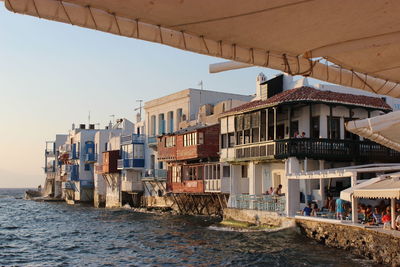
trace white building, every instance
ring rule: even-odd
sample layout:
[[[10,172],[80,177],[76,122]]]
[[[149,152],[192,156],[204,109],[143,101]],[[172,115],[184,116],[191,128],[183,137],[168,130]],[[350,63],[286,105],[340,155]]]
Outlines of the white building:
[[[391,111],[390,107],[383,98],[321,90],[309,87],[304,79],[293,83],[291,77],[280,75],[266,82],[265,76],[261,75],[257,79],[257,96],[253,101],[233,109],[223,115],[221,119],[221,162],[230,163],[231,191],[229,206],[246,209],[260,209],[278,211],[291,215],[301,208],[298,203],[313,200],[321,202],[324,198],[327,190],[335,190],[331,194],[339,194],[341,188],[350,186],[346,180],[335,180],[333,184],[327,185],[322,181],[310,181],[286,180],[286,174],[302,171],[346,166],[357,163],[377,162],[391,160],[382,151],[386,152],[386,148],[362,139],[346,130],[344,126],[345,122],[358,118],[365,118],[374,116]],[[271,188],[277,188],[281,183],[283,192],[286,196],[272,201],[269,195],[264,194]],[[294,137],[304,133],[304,137],[299,138]]]
[[[222,112],[251,100],[253,96],[249,96],[212,91],[195,89],[187,89],[159,98],[146,102],[144,106],[146,123],[144,128],[147,139],[145,154],[145,171],[143,177],[145,188],[145,196],[156,196],[165,193],[165,181],[167,173],[163,162],[158,160],[157,147],[157,136],[173,132],[205,120],[212,115],[213,108],[219,103],[224,102],[217,107],[222,110]],[[199,110],[209,116],[203,116],[199,114]]]

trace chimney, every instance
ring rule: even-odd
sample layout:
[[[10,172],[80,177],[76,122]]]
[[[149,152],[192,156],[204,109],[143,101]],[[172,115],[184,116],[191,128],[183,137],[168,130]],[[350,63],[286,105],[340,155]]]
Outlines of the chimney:
[[[256,98],[253,100],[261,100],[262,96],[262,94],[263,88],[266,86],[262,85],[262,84],[267,81],[267,77],[261,72],[256,78]]]
[[[79,129],[86,129],[86,128],[85,124],[80,124]]]
[[[94,130],[95,128],[95,124],[89,124],[89,129]]]
[[[72,127],[71,127],[73,131],[75,129],[75,125],[76,124],[72,123]]]

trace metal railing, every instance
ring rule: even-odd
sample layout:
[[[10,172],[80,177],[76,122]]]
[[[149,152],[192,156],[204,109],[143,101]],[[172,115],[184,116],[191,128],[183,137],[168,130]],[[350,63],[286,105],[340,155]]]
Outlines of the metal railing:
[[[350,160],[367,161],[371,161],[400,162],[400,152],[388,148],[371,141],[346,140],[340,139],[306,138],[292,138],[283,140],[269,141],[264,143],[256,144],[241,145],[235,147],[235,155],[237,160],[245,160],[253,158],[268,157],[278,159],[282,159],[290,157],[322,159],[329,160],[352,161]]]
[[[117,167],[118,169],[139,168],[144,168],[144,159],[119,159],[117,162]]]
[[[231,207],[233,208],[244,209],[257,210],[268,211],[273,212],[284,213],[286,208],[286,200],[285,196],[258,195],[247,195],[244,194],[240,195],[232,196]]]
[[[164,169],[147,169],[142,171],[142,178],[151,178],[166,179],[167,177],[168,171]]]
[[[85,154],[85,161],[88,162],[96,162],[97,160],[97,154],[91,153],[89,154]]]
[[[141,134],[131,134],[133,135],[129,135],[121,136],[120,141],[121,139],[121,145],[125,145],[135,143],[144,143],[145,141],[145,135]]]
[[[148,139],[148,145],[157,145],[157,137],[155,136],[150,136],[152,137],[148,137],[147,141]]]

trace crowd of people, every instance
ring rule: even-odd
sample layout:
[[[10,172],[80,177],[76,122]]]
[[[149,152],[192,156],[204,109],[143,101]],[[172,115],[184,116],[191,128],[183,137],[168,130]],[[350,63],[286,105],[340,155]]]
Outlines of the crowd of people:
[[[319,212],[326,212],[334,215],[336,219],[345,220],[350,220],[352,215],[351,203],[338,198],[335,201],[332,196],[328,196],[322,209],[319,209],[316,202],[309,202],[306,206],[302,211],[302,215],[307,216],[317,216]],[[372,207],[372,205],[358,204],[358,219],[360,223],[370,225],[379,225],[389,229],[391,228],[391,207],[382,200],[378,206]],[[396,212],[395,227],[396,230],[400,230],[400,203],[396,203],[395,212]]]

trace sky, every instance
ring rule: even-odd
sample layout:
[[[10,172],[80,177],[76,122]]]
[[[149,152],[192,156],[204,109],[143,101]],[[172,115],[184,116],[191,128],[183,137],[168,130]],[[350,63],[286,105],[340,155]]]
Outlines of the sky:
[[[209,64],[224,61],[220,59],[184,51],[148,42],[113,35],[60,23],[12,13],[5,9],[3,2],[0,2],[0,148],[0,188],[36,187],[44,182],[45,176],[43,172],[45,141],[54,139],[56,133],[67,133],[72,124],[87,123],[89,110],[91,115],[91,122],[105,126],[114,114],[118,118],[125,117],[134,121],[138,99],[149,100],[188,88],[197,88],[202,79],[205,89],[249,95],[255,93],[255,78],[262,71],[269,77],[273,76],[278,72],[262,68],[251,68],[215,74],[208,74]]]

